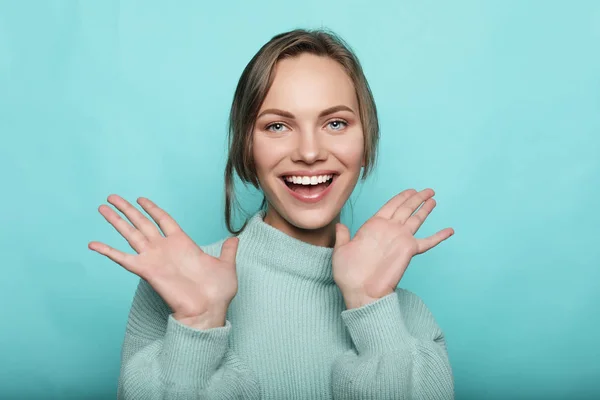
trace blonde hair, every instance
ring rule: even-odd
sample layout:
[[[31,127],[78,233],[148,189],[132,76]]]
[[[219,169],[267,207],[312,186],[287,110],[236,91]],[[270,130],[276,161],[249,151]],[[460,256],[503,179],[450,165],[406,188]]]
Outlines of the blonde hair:
[[[328,57],[339,63],[344,69],[353,82],[358,100],[360,118],[364,136],[364,153],[365,165],[363,169],[362,180],[366,178],[375,165],[377,146],[379,138],[379,126],[376,107],[371,91],[358,59],[350,47],[338,36],[332,32],[324,29],[312,30],[298,29],[276,35],[259,50],[247,65],[242,73],[235,91],[229,117],[228,138],[228,156],[225,169],[225,220],[228,231],[233,234],[238,234],[245,228],[248,219],[238,231],[232,225],[234,203],[237,204],[234,187],[234,170],[243,183],[249,183],[258,189],[259,185],[253,158],[252,138],[256,117],[274,78],[273,70],[278,60],[306,53]],[[260,209],[266,208],[266,200],[264,196]]]

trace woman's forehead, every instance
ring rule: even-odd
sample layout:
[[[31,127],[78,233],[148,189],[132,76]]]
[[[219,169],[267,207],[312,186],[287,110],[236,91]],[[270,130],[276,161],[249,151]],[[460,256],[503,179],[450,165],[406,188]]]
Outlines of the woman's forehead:
[[[260,109],[274,108],[285,109],[293,113],[303,111],[319,112],[324,109],[341,104],[345,105],[357,111],[358,103],[353,82],[340,64],[330,58],[306,54],[281,60],[275,66],[273,82]]]

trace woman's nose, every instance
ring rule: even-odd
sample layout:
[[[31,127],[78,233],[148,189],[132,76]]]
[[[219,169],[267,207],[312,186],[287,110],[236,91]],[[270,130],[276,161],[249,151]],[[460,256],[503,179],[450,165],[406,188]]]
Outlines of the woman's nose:
[[[294,161],[302,161],[309,164],[325,159],[326,151],[323,147],[318,137],[318,133],[313,131],[308,132],[301,132],[298,136],[296,148],[291,159]]]

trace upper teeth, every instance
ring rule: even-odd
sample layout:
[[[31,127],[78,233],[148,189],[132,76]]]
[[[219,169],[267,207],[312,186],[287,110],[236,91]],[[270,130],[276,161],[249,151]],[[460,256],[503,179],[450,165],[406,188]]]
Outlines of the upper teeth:
[[[313,177],[305,176],[289,176],[283,177],[287,181],[295,184],[310,185],[316,185],[327,181],[332,179],[333,175],[323,175],[321,176],[311,176]]]

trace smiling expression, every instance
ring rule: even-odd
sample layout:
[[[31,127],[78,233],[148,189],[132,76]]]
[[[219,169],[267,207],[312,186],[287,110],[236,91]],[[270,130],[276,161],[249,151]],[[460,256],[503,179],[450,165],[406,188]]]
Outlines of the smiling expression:
[[[341,65],[330,58],[306,53],[278,61],[274,70],[274,80],[261,106],[254,126],[253,139],[253,156],[259,182],[268,204],[265,222],[297,238],[325,246],[331,245],[331,233],[339,219],[340,211],[352,192],[359,178],[364,161],[364,137],[360,117],[358,101],[353,83]]]

